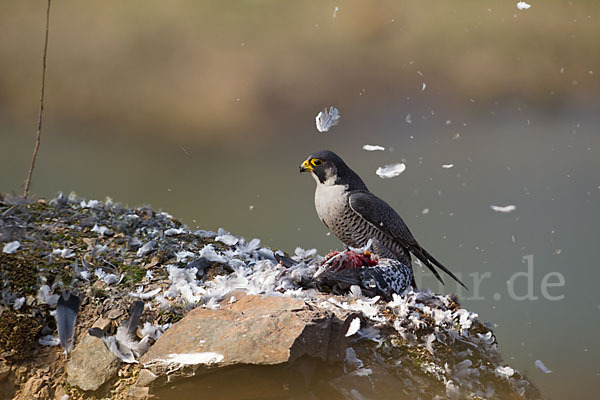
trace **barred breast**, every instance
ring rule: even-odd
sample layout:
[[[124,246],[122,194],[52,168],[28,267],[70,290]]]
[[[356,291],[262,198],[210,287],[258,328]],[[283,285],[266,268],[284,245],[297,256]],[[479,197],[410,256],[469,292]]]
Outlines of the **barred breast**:
[[[396,259],[408,266],[411,266],[411,260],[407,251],[398,242],[381,230],[370,224],[364,220],[350,208],[348,201],[348,197],[344,186],[335,185],[331,186],[318,185],[315,195],[315,204],[318,215],[323,222],[337,238],[341,240],[345,245],[353,247],[362,247],[368,244],[369,239],[373,239],[372,251],[380,257]]]

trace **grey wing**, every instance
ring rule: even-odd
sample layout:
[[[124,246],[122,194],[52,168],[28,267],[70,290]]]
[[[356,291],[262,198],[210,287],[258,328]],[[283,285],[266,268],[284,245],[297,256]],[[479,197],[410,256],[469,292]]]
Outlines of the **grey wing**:
[[[400,216],[383,200],[369,192],[357,191],[350,194],[348,198],[350,208],[364,220],[396,241],[403,247],[410,249],[411,246],[418,246],[418,244],[407,226]]]
[[[357,191],[352,193],[348,196],[350,208],[364,220],[396,241],[403,247],[407,249],[417,257],[423,264],[429,268],[437,279],[444,283],[434,265],[441,269],[464,287],[467,288],[456,276],[438,261],[433,256],[420,246],[401,217],[386,202],[369,192],[361,191]]]

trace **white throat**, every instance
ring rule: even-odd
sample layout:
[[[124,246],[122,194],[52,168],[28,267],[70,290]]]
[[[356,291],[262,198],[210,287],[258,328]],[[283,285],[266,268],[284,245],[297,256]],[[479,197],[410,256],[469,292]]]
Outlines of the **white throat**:
[[[323,184],[317,180],[317,186],[315,192],[315,208],[320,219],[328,226],[340,216],[344,211],[347,205],[346,192],[349,186],[343,185],[335,184],[335,178],[329,178]]]
[[[320,181],[318,177],[315,173],[311,171],[311,175],[317,184],[317,188],[319,185],[326,186],[333,186],[337,184],[335,183],[337,178],[335,175],[327,177],[327,178],[322,184]]]

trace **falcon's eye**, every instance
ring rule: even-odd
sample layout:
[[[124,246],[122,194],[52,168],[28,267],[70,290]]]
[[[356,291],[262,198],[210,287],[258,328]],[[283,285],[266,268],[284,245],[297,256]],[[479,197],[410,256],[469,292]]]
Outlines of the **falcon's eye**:
[[[316,167],[316,166],[320,166],[322,163],[323,162],[319,159],[312,159],[311,162],[312,165]]]

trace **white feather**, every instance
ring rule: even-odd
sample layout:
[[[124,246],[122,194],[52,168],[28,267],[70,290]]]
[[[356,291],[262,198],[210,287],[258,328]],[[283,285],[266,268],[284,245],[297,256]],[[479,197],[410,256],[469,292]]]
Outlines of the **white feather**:
[[[377,145],[369,145],[367,144],[362,146],[362,149],[366,151],[384,151],[385,149],[385,147]]]
[[[7,243],[3,246],[3,253],[10,254],[14,253],[14,252],[20,248],[20,242],[18,241],[15,241]]]
[[[360,318],[356,317],[355,317],[351,322],[347,331],[345,335],[345,337],[349,337],[353,335],[359,331],[361,323],[360,320]]]
[[[494,211],[504,213],[509,213],[517,209],[515,205],[499,206],[495,205],[491,205],[490,208]]]
[[[336,125],[339,123],[340,115],[338,109],[334,107],[330,107],[329,112],[326,108],[324,111],[318,113],[315,119],[316,123],[317,130],[320,132],[327,132],[331,127]]]
[[[385,167],[380,167],[376,170],[376,174],[382,178],[384,179],[388,178],[392,178],[397,176],[404,172],[407,166],[403,163],[396,163],[398,164],[394,164],[383,166]]]
[[[552,370],[548,369],[541,360],[536,360],[535,363],[536,368],[542,372],[548,374],[552,373]]]

